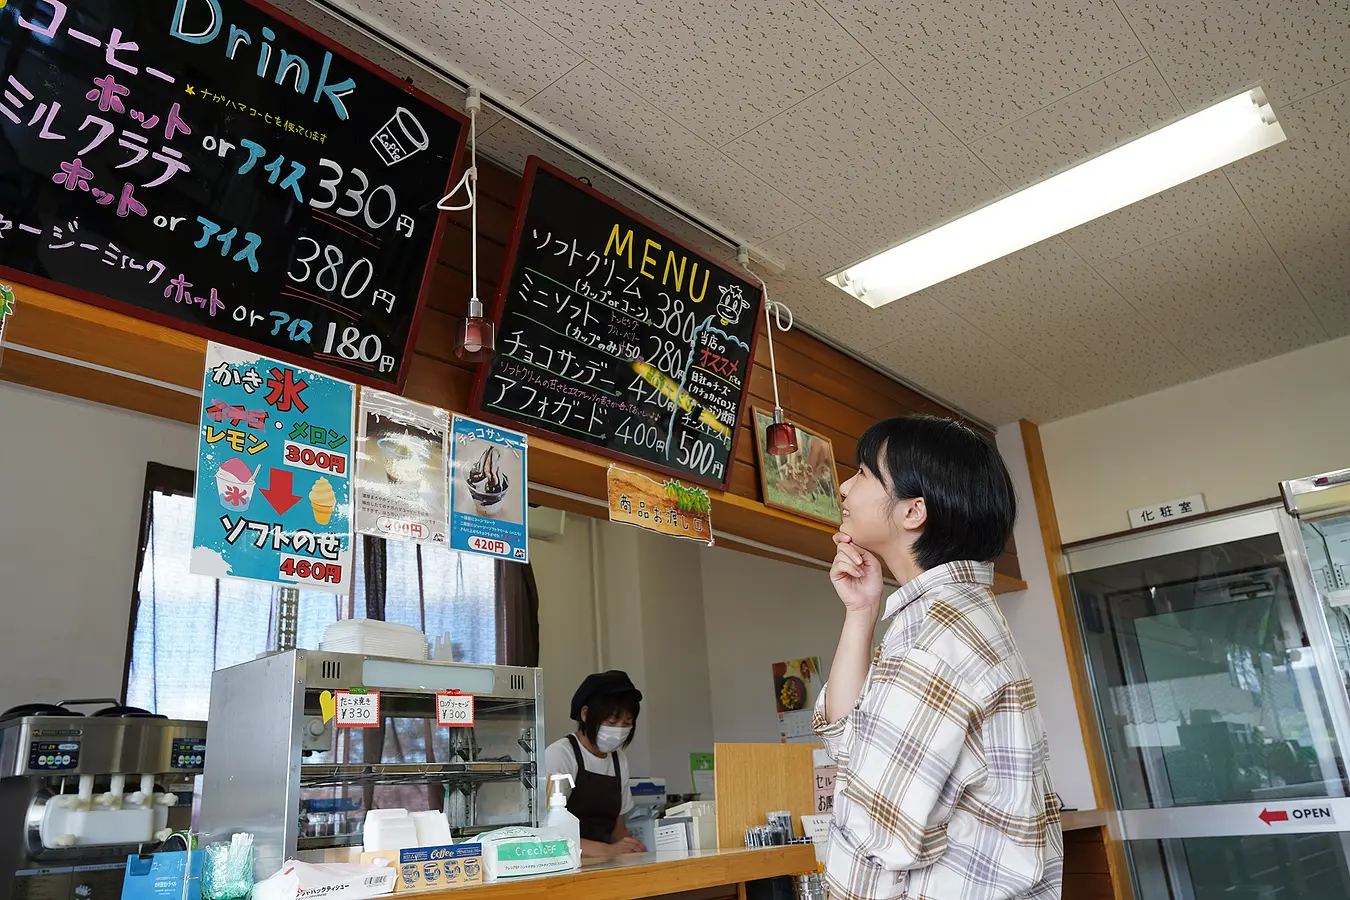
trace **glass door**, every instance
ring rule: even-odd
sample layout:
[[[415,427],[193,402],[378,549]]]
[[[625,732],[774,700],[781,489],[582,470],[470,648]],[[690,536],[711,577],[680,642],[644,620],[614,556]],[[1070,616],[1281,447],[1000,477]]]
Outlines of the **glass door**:
[[[1181,900],[1281,900],[1350,896],[1350,813],[1343,743],[1350,734],[1350,705],[1320,603],[1300,582],[1308,580],[1295,528],[1281,510],[1273,508],[1098,544],[1069,553],[1069,566],[1100,723],[1139,897]]]

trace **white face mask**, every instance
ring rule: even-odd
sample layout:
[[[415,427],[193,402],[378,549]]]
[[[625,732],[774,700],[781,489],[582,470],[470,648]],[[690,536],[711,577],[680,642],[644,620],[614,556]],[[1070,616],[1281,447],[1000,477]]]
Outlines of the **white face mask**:
[[[596,744],[599,750],[604,753],[611,753],[622,747],[632,732],[632,727],[618,727],[605,725],[598,729]]]

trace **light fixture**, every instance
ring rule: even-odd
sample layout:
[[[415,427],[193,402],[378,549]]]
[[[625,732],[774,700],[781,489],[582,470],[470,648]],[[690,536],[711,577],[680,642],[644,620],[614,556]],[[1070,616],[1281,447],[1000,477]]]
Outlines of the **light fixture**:
[[[828,281],[874,309],[1102,216],[1284,141],[1287,137],[1259,86],[1213,105],[827,277]]]
[[[765,442],[766,452],[773,456],[787,456],[797,451],[796,429],[785,421],[785,415],[780,403],[772,335],[775,323],[785,332],[791,329],[793,322],[792,312],[787,307],[770,300],[766,283],[749,265],[749,252],[747,247],[739,247],[737,254],[738,261],[744,270],[752,276],[761,288],[764,306],[771,372],[774,394],[774,406],[773,421],[767,429]],[[783,324],[783,315],[787,316],[787,325]]]
[[[459,358],[469,362],[480,363],[491,358],[495,349],[495,330],[493,324],[484,314],[484,307],[478,296],[477,200],[476,129],[477,115],[481,108],[481,95],[478,88],[470,87],[464,106],[470,118],[469,146],[470,150],[470,164],[461,180],[450,193],[438,203],[438,208],[445,211],[462,211],[468,209],[471,213],[471,292],[466,317],[457,325],[454,352]],[[450,205],[451,198],[463,187],[469,202],[460,206]]]

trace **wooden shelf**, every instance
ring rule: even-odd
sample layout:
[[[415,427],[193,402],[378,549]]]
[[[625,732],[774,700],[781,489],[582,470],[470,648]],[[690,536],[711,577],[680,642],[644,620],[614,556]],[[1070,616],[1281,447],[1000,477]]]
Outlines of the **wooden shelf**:
[[[9,346],[0,362],[0,379],[196,425],[200,404],[192,392],[200,391],[206,343],[204,339],[39,290],[22,287],[18,307],[5,332]],[[833,527],[794,516],[733,492],[712,491],[714,529],[723,546],[800,565],[827,565],[833,557]],[[605,517],[607,458],[531,436],[530,482],[588,499],[581,501],[552,493],[532,492],[531,501],[595,517]],[[411,399],[443,406],[448,392],[421,355],[415,361],[404,393]],[[1000,573],[996,576],[995,593],[1024,590],[1025,583]],[[102,367],[101,371],[22,351],[20,346]]]

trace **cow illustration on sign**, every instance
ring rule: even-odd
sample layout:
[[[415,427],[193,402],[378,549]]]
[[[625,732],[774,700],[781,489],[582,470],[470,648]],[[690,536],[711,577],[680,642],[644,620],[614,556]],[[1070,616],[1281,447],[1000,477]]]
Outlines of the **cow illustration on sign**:
[[[750,308],[750,301],[746,298],[740,284],[718,285],[721,297],[717,305],[717,309],[722,325],[733,325],[737,324],[742,313]]]

